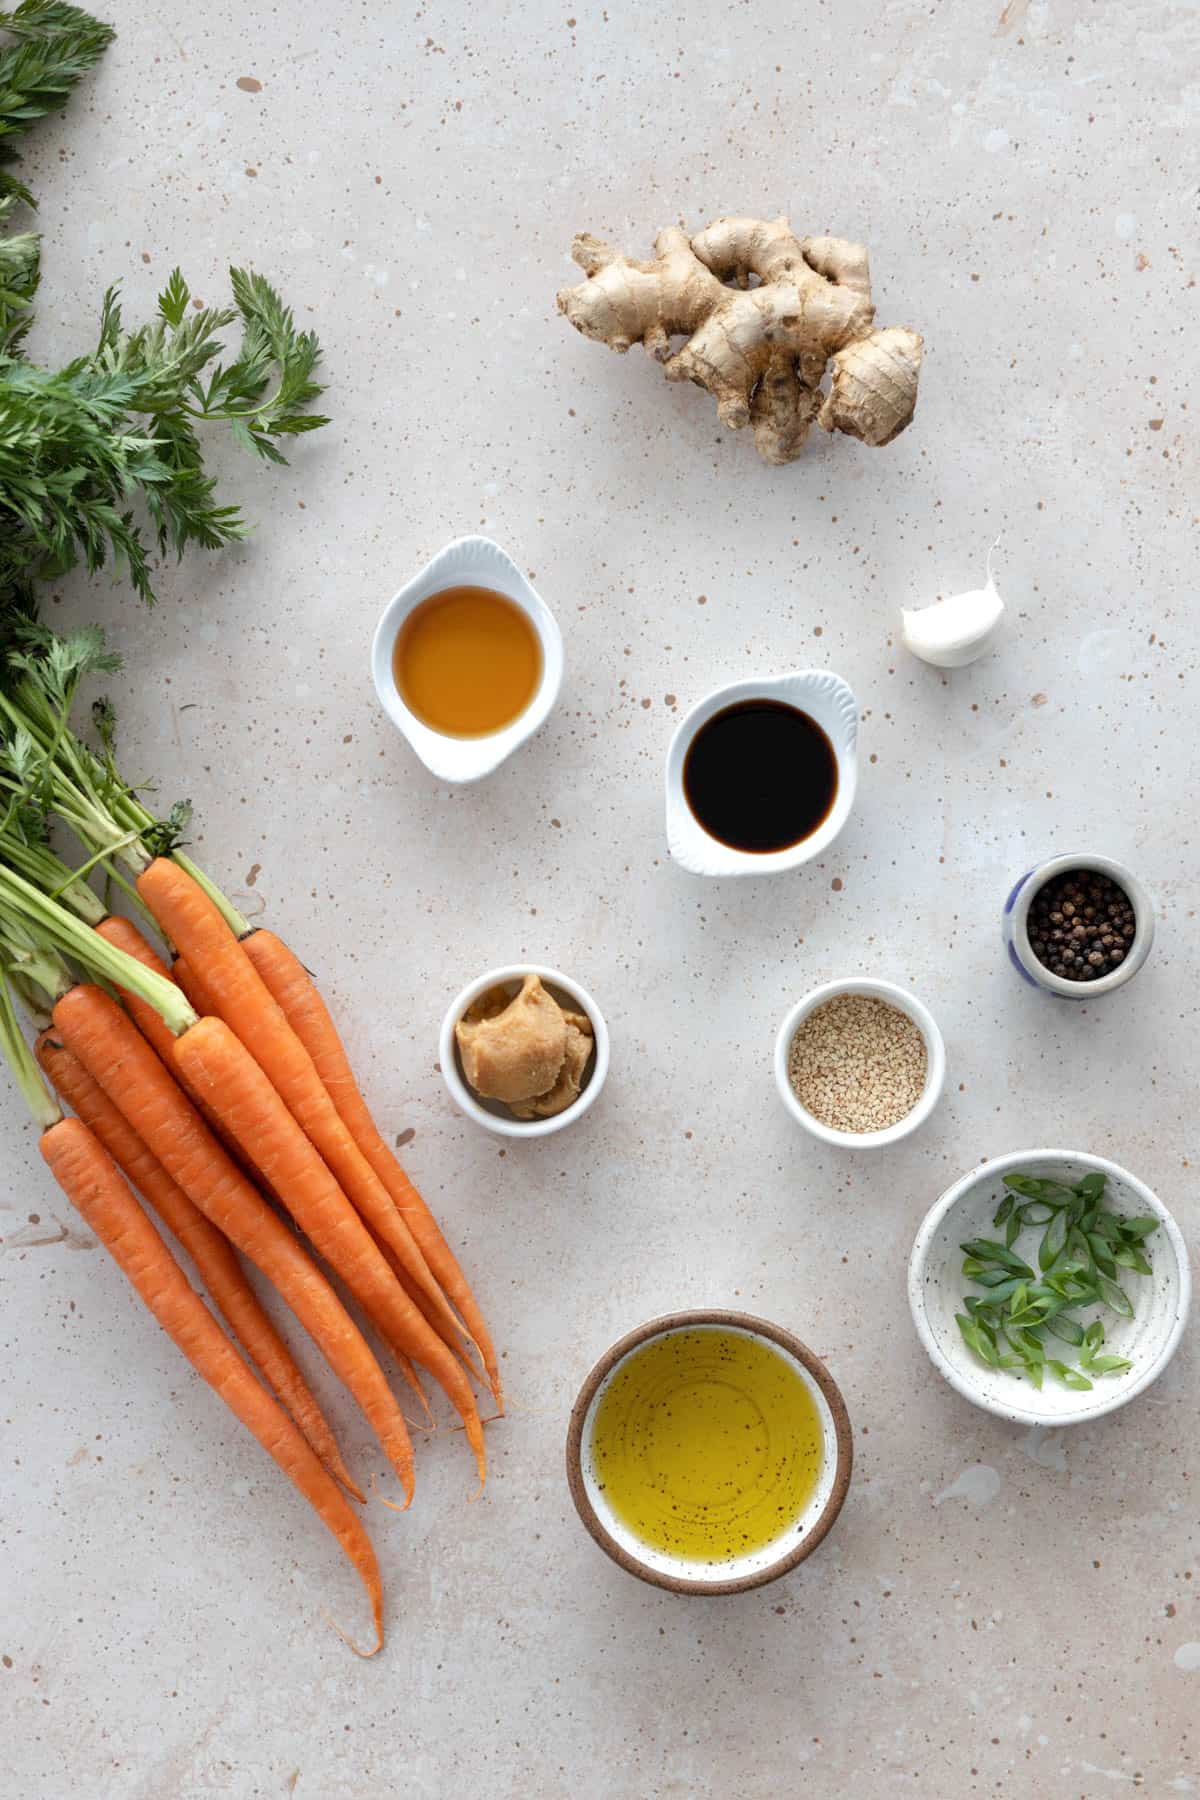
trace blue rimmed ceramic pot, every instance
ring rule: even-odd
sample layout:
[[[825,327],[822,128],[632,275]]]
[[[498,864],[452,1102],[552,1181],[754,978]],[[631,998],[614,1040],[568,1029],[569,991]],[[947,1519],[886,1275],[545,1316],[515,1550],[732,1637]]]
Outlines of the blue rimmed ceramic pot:
[[[1146,961],[1153,942],[1155,923],[1153,904],[1148,893],[1128,868],[1111,858],[1084,852],[1061,854],[1030,869],[1015,883],[1005,903],[1001,925],[1009,959],[1021,977],[1033,986],[1061,998],[1084,1001],[1110,992],[1130,981]],[[1054,877],[1073,871],[1102,873],[1123,889],[1134,909],[1135,934],[1123,961],[1117,969],[1094,981],[1072,981],[1056,975],[1033,953],[1028,934],[1028,915],[1032,901],[1040,889]]]

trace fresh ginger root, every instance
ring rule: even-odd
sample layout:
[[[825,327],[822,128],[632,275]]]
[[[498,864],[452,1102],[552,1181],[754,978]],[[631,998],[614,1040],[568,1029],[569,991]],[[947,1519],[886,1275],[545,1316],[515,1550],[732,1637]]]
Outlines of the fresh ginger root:
[[[630,259],[586,233],[575,238],[571,253],[589,279],[557,295],[557,307],[582,334],[623,353],[638,341],[661,364],[668,380],[690,380],[713,394],[722,423],[735,430],[751,424],[759,455],[777,465],[798,457],[813,421],[828,431],[841,430],[875,447],[890,443],[913,416],[923,345],[920,335],[902,326],[875,330],[866,249],[834,237],[795,238],[785,219],[722,218],[692,237],[675,225],[658,233],[653,263]],[[832,358],[832,379],[828,394],[820,386]],[[670,340],[680,337],[688,341],[673,354]]]

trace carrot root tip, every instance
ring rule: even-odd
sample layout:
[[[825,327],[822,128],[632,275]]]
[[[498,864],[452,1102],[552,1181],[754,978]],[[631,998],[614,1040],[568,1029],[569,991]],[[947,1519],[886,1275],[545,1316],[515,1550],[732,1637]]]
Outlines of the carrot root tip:
[[[364,1649],[324,1610],[322,1615],[327,1623],[344,1644],[346,1644],[355,1655],[365,1660],[371,1659],[384,1647],[384,1635],[381,1620],[376,1620],[377,1641],[372,1649]]]
[[[403,1513],[409,1509],[413,1501],[415,1490],[414,1485],[408,1484],[405,1488],[405,1498],[402,1504],[391,1501],[379,1491],[378,1479],[372,1475],[368,1484],[371,1500],[377,1500],[387,1508],[391,1510]]]

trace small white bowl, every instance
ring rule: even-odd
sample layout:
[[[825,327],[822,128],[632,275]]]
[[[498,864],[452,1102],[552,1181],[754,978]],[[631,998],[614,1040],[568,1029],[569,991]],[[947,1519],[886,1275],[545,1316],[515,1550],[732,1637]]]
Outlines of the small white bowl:
[[[610,1039],[604,1018],[588,990],[556,969],[523,963],[493,969],[466,986],[453,1001],[444,1018],[439,1039],[440,1068],[451,1097],[465,1115],[489,1131],[511,1138],[546,1137],[578,1121],[597,1100],[609,1073]],[[515,990],[526,975],[538,976],[546,988],[570,1002],[573,1008],[586,1015],[592,1024],[595,1047],[584,1074],[579,1098],[559,1114],[527,1121],[516,1119],[501,1102],[481,1098],[473,1092],[463,1075],[454,1030],[469,1006],[490,988],[512,984]]]
[[[914,995],[889,982],[867,978],[829,982],[811,991],[787,1014],[777,1035],[774,1059],[775,1079],[781,1098],[790,1114],[814,1136],[828,1145],[850,1149],[874,1149],[894,1144],[916,1130],[930,1116],[941,1094],[945,1076],[945,1049],[942,1035],[932,1014]],[[923,1092],[912,1110],[894,1125],[870,1132],[844,1132],[822,1123],[799,1101],[788,1077],[789,1054],[794,1036],[803,1019],[824,1002],[841,995],[860,995],[881,999],[907,1015],[923,1034],[927,1056],[927,1072]]]
[[[712,877],[762,875],[791,870],[822,854],[837,837],[852,809],[857,779],[857,701],[846,681],[827,671],[796,671],[779,675],[745,679],[711,692],[687,713],[672,736],[666,763],[666,830],[670,856],[691,873]],[[833,806],[825,820],[803,841],[782,851],[760,854],[736,849],[711,836],[694,816],[684,792],[683,773],[687,753],[698,730],[718,713],[733,705],[757,698],[783,702],[808,714],[828,735],[837,761],[838,784]]]
[[[1048,1428],[1089,1421],[1120,1408],[1160,1376],[1180,1342],[1191,1298],[1187,1249],[1175,1220],[1151,1189],[1127,1171],[1103,1157],[1061,1149],[1036,1149],[997,1157],[959,1179],[930,1209],[916,1236],[909,1263],[908,1298],[917,1333],[934,1366],[961,1395],[987,1411],[1015,1423]],[[1096,1377],[1091,1391],[1072,1391],[1048,1373],[1041,1392],[1012,1371],[989,1368],[978,1360],[963,1340],[955,1318],[968,1292],[983,1292],[963,1276],[961,1243],[979,1236],[995,1237],[992,1217],[1005,1191],[1002,1178],[1009,1172],[1075,1182],[1094,1170],[1107,1176],[1106,1202],[1127,1216],[1156,1215],[1163,1223],[1145,1244],[1152,1276],[1121,1272],[1136,1314],[1128,1320],[1104,1308],[1099,1312],[1106,1334],[1105,1350],[1131,1359],[1133,1367],[1122,1374]],[[1059,1359],[1070,1365],[1077,1354],[1063,1342]]]
[[[562,681],[564,661],[561,633],[553,614],[508,554],[490,539],[472,535],[452,541],[408,582],[386,606],[375,631],[371,654],[372,675],[380,704],[428,769],[445,782],[461,784],[477,781],[492,772],[541,727],[556,701]],[[394,649],[401,626],[418,605],[445,588],[473,584],[499,592],[520,608],[534,625],[541,646],[542,674],[539,687],[524,712],[503,730],[479,736],[459,737],[437,732],[415,716],[400,697],[393,670]]]

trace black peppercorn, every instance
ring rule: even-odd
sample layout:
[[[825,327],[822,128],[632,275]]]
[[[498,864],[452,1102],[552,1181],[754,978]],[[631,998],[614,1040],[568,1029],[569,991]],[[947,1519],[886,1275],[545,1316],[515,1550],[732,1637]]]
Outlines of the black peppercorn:
[[[1037,960],[1063,979],[1095,982],[1111,972],[1125,959],[1137,931],[1134,911],[1127,894],[1111,878],[1093,871],[1078,871],[1054,877],[1037,891],[1030,904],[1027,924],[1030,946]]]

